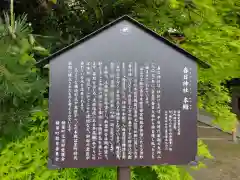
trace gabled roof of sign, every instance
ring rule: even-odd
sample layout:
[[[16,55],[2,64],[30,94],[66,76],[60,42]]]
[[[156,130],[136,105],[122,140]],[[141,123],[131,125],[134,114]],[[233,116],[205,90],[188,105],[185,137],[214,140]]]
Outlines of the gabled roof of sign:
[[[149,34],[153,36],[157,39],[171,47],[177,51],[183,54],[192,60],[196,61],[199,64],[203,67],[206,68],[210,68],[210,65],[207,63],[202,61],[185,50],[174,44],[168,40],[158,34],[145,26],[134,19],[127,15],[125,15],[121,17],[104,26],[97,30],[93,32],[74,43],[73,43],[66,47],[60,50],[41,60],[36,64],[39,66],[44,65],[49,63],[51,59],[52,59],[69,50],[75,47],[98,34],[111,27],[116,24],[122,22],[120,21],[126,20],[130,22]]]
[[[227,82],[229,86],[240,86],[240,78],[234,78],[232,79]]]

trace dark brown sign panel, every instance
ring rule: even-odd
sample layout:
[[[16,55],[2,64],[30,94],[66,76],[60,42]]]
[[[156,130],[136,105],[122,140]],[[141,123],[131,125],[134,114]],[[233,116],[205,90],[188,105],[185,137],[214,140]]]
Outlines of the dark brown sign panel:
[[[195,159],[197,148],[197,132],[196,128],[197,116],[197,64],[186,56],[145,31],[129,21],[123,20],[89,39],[52,60],[50,64],[50,149],[50,157],[54,165],[61,167],[79,168],[105,166],[141,166],[161,164],[186,164]]]

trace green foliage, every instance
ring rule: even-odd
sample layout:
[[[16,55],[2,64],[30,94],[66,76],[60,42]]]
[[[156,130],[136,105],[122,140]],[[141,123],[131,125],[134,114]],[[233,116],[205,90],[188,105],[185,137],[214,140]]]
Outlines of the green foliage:
[[[4,143],[3,141],[10,140],[21,137],[28,132],[26,126],[30,111],[34,106],[43,96],[47,83],[47,81],[41,78],[39,74],[39,70],[35,68],[36,61],[34,57],[35,54],[48,54],[48,51],[40,46],[31,34],[31,29],[28,25],[25,14],[19,17],[12,23],[11,20],[15,19],[12,14],[10,19],[7,13],[5,15],[5,19],[0,22],[0,85],[0,143],[2,147]],[[12,133],[14,130],[15,134]]]
[[[48,11],[45,15],[37,13],[28,8],[31,19],[39,15],[39,21],[32,21],[34,30],[49,39],[40,42],[55,50],[67,45],[98,28],[102,25],[123,14],[130,13],[153,30],[162,35],[170,28],[175,28],[186,36],[185,41],[179,45],[212,66],[208,71],[199,67],[198,91],[199,108],[204,108],[216,117],[215,122],[226,130],[232,129],[237,117],[231,113],[229,105],[230,97],[228,89],[222,86],[222,83],[231,78],[240,76],[240,67],[239,54],[240,50],[239,37],[239,4],[237,0],[222,0],[214,1],[210,0],[192,1],[170,0],[171,1],[159,0],[150,1],[142,0],[137,1],[127,0],[108,0],[98,1],[94,0],[88,1],[77,0],[71,6],[68,1],[51,1],[57,8],[53,11]],[[5,24],[1,20],[0,27],[0,109],[0,179],[7,180],[56,180],[60,179],[89,180],[111,180],[116,179],[116,168],[61,169],[57,170],[48,170],[47,166],[48,156],[48,103],[43,94],[48,85],[47,80],[42,78],[40,70],[35,67],[37,57],[48,55],[48,51],[40,45],[28,23],[25,15],[14,18],[12,6],[10,17],[5,14]],[[139,167],[132,167],[132,180],[192,180],[187,170],[190,166],[163,166]],[[198,165],[190,167],[196,170],[206,167],[203,162],[204,159],[213,159],[207,147],[203,142],[198,140]],[[46,10],[50,6],[44,6]],[[172,39],[173,43],[179,43]]]
[[[0,179],[9,180],[27,180],[53,180],[57,179],[62,180],[68,179],[72,180],[75,179],[77,171],[73,169],[74,170],[50,170],[47,168],[48,152],[48,137],[47,124],[48,114],[46,110],[47,106],[46,101],[42,103],[45,108],[33,110],[30,115],[32,122],[28,126],[29,136],[19,140],[10,143],[1,151],[0,156]]]
[[[71,180],[75,180],[75,178],[72,178],[75,172],[70,170],[71,171],[63,170],[62,171],[56,170],[47,170],[48,139],[47,137],[48,133],[48,131],[42,132],[35,133],[20,141],[15,142],[11,143],[1,152],[0,161],[0,178],[6,180],[23,180],[27,179],[32,180],[30,179],[39,180],[53,180],[57,179],[62,180],[68,179]]]
[[[198,140],[198,150],[197,154],[198,160],[198,164],[199,165],[190,167],[195,170],[198,170],[202,168],[206,168],[206,166],[203,161],[203,160],[208,159],[212,159],[214,158],[210,153],[208,149],[206,144],[203,144],[205,143],[201,140]]]
[[[50,37],[52,37],[51,39],[49,38],[47,43],[42,40],[41,44],[48,44],[53,52],[66,46],[78,40],[88,34],[99,28],[103,25],[116,18],[126,13],[130,13],[134,4],[136,3],[136,0],[100,0],[102,1],[94,0],[87,0],[89,1],[81,0],[77,0],[73,1],[57,1],[54,10],[47,14],[36,18],[42,20],[36,21],[32,21],[35,33]]]

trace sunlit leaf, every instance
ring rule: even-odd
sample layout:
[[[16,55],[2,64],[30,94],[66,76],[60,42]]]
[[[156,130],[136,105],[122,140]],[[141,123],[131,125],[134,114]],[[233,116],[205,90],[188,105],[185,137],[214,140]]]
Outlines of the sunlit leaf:
[[[34,45],[35,41],[35,39],[33,35],[31,33],[29,36],[29,40],[31,45]]]
[[[43,55],[49,55],[49,51],[43,47],[39,46],[35,46],[37,47],[33,47],[33,51],[34,50],[38,53],[39,53]]]

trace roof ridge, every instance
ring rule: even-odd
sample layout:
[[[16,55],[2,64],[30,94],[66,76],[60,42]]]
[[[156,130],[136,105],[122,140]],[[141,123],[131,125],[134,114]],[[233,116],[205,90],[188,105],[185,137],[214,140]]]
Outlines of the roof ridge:
[[[143,30],[148,32],[148,33],[162,41],[164,43],[173,48],[177,51],[183,54],[189,58],[195,61],[199,64],[204,68],[210,68],[211,66],[207,63],[203,61],[202,61],[187,51],[183,49],[177,45],[168,40],[142,24],[128,15],[126,14],[109,23],[96,30],[77,41],[55,52],[49,56],[41,60],[36,63],[37,66],[41,66],[46,64],[49,63],[50,60],[54,58],[68,50],[78,45],[92,37],[107,29],[116,24],[124,20],[126,20],[139,27]]]

